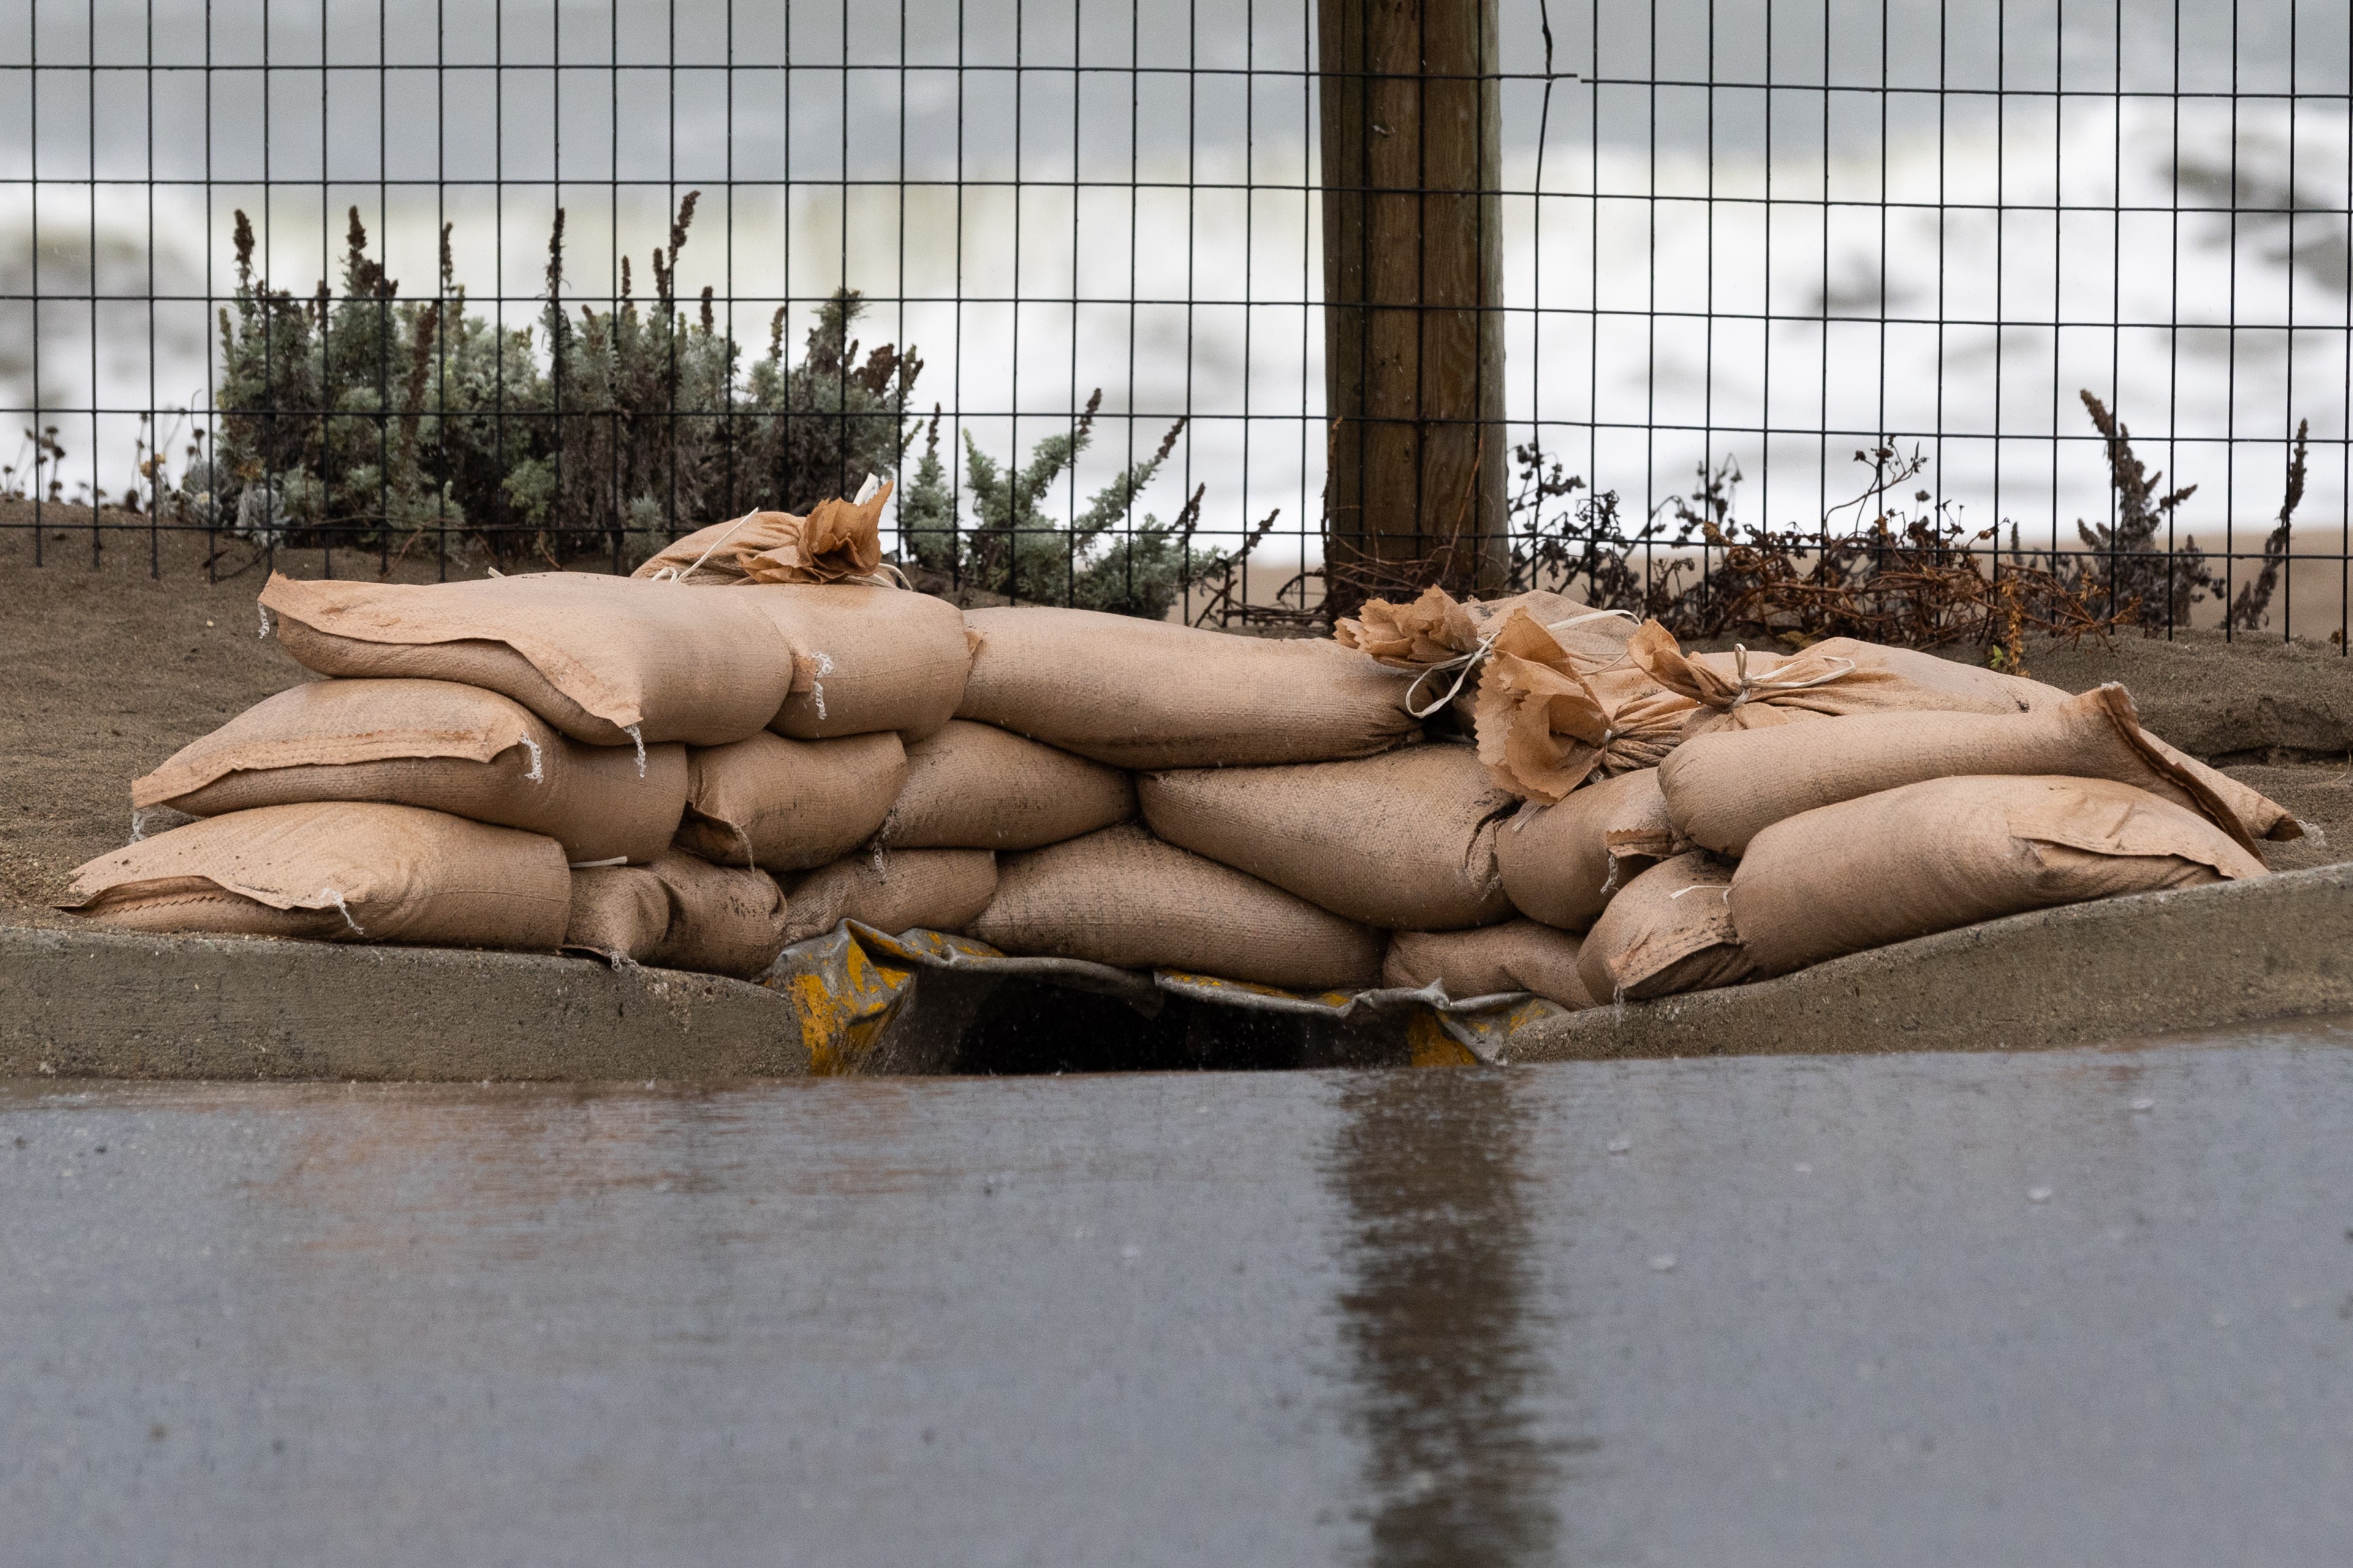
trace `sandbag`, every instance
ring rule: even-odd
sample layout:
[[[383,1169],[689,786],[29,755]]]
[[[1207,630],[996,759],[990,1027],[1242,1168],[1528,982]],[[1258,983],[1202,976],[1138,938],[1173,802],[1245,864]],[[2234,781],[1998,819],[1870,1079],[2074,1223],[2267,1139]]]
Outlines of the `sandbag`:
[[[1513,797],[1493,786],[1470,747],[1431,743],[1357,760],[1279,766],[1179,770],[1142,774],[1136,784],[1142,814],[1158,838],[1242,870],[1351,920],[1383,927],[1436,931],[1507,920],[1513,910],[1495,863],[1496,823],[1517,806]]]
[[[729,604],[748,603],[762,612],[796,653],[796,671],[788,692],[766,727],[795,739],[818,739],[894,731],[912,740],[932,735],[955,715],[965,689],[971,649],[961,614],[944,599],[896,588],[849,584],[752,584],[728,595]]]
[[[2108,780],[2037,776],[1966,776],[1930,780],[1802,813],[1765,827],[1752,839],[1731,885],[1731,913],[1758,973],[1779,974],[1846,953],[2023,911],[2107,897],[2263,876],[2263,863],[2215,824],[2144,790]]]
[[[2143,731],[2140,736],[2167,760],[2209,790],[2230,812],[2248,841],[2291,841],[2304,837],[2305,827],[2288,808],[2261,794],[2251,786],[2170,745],[2160,738]]]
[[[1492,600],[1456,601],[1440,587],[1431,586],[1409,605],[1376,598],[1366,601],[1356,616],[1336,621],[1334,639],[1385,665],[1419,677],[1409,689],[1409,704],[1416,713],[1432,713],[1444,704],[1452,708],[1457,726],[1464,735],[1473,732],[1478,677],[1492,638],[1517,610],[1549,636],[1576,671],[1589,680],[1628,668],[1624,649],[1638,624],[1634,617],[1617,611],[1598,611],[1572,596],[1538,589]]]
[[[1645,769],[1585,785],[1552,806],[1530,805],[1503,824],[1495,837],[1496,860],[1505,894],[1518,912],[1548,925],[1569,931],[1584,931],[1599,917],[1615,892],[1652,865],[1676,852],[1677,837],[1660,788],[1661,770]]]
[[[2112,684],[2034,711],[1993,715],[1937,710],[1862,713],[1830,724],[1725,731],[1693,737],[1667,757],[1657,772],[1665,804],[1676,831],[1700,847],[1737,857],[1765,826],[1800,812],[1934,778],[1967,775],[2062,775],[2108,779],[2142,788],[2204,816],[2235,837],[2242,831],[2230,809],[2205,783],[2178,764],[2138,726],[2137,710],[2123,686]]]
[[[1383,985],[1419,989],[1436,981],[1450,999],[1455,1001],[1524,990],[1573,1011],[1595,1005],[1578,972],[1579,938],[1538,922],[1524,919],[1470,931],[1393,933],[1383,965]]]
[[[296,802],[355,800],[414,805],[557,838],[571,862],[649,861],[669,846],[688,795],[686,749],[675,742],[649,746],[641,763],[629,749],[583,745],[558,733],[516,700],[495,692],[444,680],[362,679],[311,681],[269,698],[181,751],[132,785],[134,810],[162,806],[200,816]]]
[[[581,573],[552,573],[426,584],[293,580],[274,574],[259,599],[287,652],[309,668],[332,677],[443,679],[504,693],[574,739],[596,745],[632,745],[670,741],[709,745],[737,741],[765,728],[792,689],[794,648],[753,603],[682,593],[676,585]]]
[[[997,881],[994,854],[985,849],[936,848],[852,855],[807,874],[793,883],[788,895],[791,916],[786,941],[797,942],[825,933],[848,918],[893,935],[917,929],[961,934],[981,914],[994,897]]]
[[[877,837],[878,844],[899,848],[953,847],[1024,850],[1064,840],[1133,818],[1137,811],[1134,789],[1127,773],[987,724],[956,719],[929,737],[907,744],[905,780]]]
[[[1403,706],[1409,679],[1329,641],[1259,638],[1105,613],[1048,607],[1019,606],[967,611],[965,621],[981,637],[957,717],[987,722],[1113,766],[1149,769],[1288,763],[1361,757],[1387,751],[1419,732],[1419,721]]]
[[[1166,968],[1302,991],[1363,989],[1377,984],[1385,950],[1383,935],[1246,874],[1162,842],[1134,825],[1122,825],[1049,847],[1000,858],[996,896],[965,933],[1012,954],[1077,958],[1128,968]]]
[[[1895,710],[1937,710],[1994,714],[2022,713],[2064,702],[2069,694],[2042,683],[1915,650],[1843,638],[1825,639],[1788,658],[1737,649],[1731,655],[1684,655],[1668,630],[1654,621],[1646,623],[1628,643],[1628,656],[1665,689],[1698,704],[1684,724],[1687,736],[1729,728],[1760,728],[1814,718]]]
[[[781,871],[815,868],[839,858],[867,840],[887,817],[906,773],[905,752],[896,733],[886,732],[806,742],[766,733],[727,746],[690,751],[687,806],[676,837],[678,847],[711,862]]]
[[[855,502],[836,499],[819,501],[806,517],[776,510],[757,510],[726,522],[712,524],[681,538],[640,565],[632,576],[717,586],[754,583],[828,583],[843,581],[889,583],[882,561],[878,522],[893,489],[890,482],[871,483],[872,490]]]
[[[1553,805],[1589,781],[1653,767],[1683,738],[1685,722],[1698,707],[1691,698],[1663,689],[1627,659],[1588,676],[1557,637],[1539,625],[1523,609],[1515,609],[1488,634],[1486,658],[1474,704],[1473,723],[1480,758],[1497,785],[1522,798]]]
[[[670,917],[663,939],[644,962],[665,967],[750,979],[765,970],[785,945],[789,910],[781,887],[765,871],[716,866],[693,856],[673,852],[658,858],[648,869],[660,880],[668,896]]]
[[[670,895],[662,879],[647,866],[575,868],[564,947],[644,963],[649,962],[668,933],[670,914]]]
[[[1737,984],[1753,977],[1757,971],[1743,946],[1727,898],[1733,874],[1731,866],[1703,851],[1691,851],[1654,864],[1618,892],[1584,938],[1577,961],[1580,977],[1598,1004],[1640,1000]]]
[[[562,847],[551,837],[405,805],[356,801],[270,805],[196,821],[90,860],[77,869],[69,898],[58,906],[112,926],[152,931],[193,931],[471,947],[553,949],[565,936],[571,881]]]
[[[776,882],[764,871],[714,866],[695,857],[671,852],[646,867],[591,868],[576,871],[565,944],[665,968],[753,980],[767,968],[787,942],[787,901]]]

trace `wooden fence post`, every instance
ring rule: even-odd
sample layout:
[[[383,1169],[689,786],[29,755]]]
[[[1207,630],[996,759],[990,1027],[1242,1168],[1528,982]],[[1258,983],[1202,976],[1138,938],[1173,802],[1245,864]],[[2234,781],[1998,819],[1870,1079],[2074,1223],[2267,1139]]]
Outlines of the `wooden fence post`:
[[[1408,594],[1432,581],[1460,592],[1499,586],[1505,570],[1506,482],[1504,412],[1497,0],[1318,0],[1328,460],[1324,521],[1327,603],[1345,615],[1368,595]]]

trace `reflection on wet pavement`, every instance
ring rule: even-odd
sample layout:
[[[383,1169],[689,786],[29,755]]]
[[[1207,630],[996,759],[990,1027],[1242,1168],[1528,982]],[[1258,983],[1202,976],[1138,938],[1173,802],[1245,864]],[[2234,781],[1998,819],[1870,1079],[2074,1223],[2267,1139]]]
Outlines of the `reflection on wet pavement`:
[[[1506,1071],[1362,1074],[1343,1085],[1330,1178],[1348,1214],[1345,1249],[1355,1281],[1337,1297],[1344,1338],[1352,1353],[1356,1430],[1366,1449],[1364,1475],[1369,1495],[1371,1561],[1382,1567],[1553,1561],[1555,1477],[1531,1407],[1531,1383],[1542,1374],[1541,1346],[1532,1342],[1537,1279],[1524,1173],[1530,1110]]]
[[[2137,1049],[2042,1055],[1599,1063],[1526,1069],[566,1088],[29,1084],[0,1089],[0,1561],[46,1563],[1217,1563],[2295,1564],[2341,1562],[2353,1508],[2353,1028],[2323,1023]]]

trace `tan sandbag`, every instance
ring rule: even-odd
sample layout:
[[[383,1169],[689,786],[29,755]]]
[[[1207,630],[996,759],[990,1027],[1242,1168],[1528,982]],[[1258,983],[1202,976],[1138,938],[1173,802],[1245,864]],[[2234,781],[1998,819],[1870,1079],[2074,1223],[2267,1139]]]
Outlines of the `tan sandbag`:
[[[417,806],[556,837],[571,862],[649,861],[669,846],[687,800],[687,751],[674,742],[648,747],[641,764],[631,749],[584,745],[560,734],[512,699],[483,689],[438,680],[353,679],[308,682],[268,699],[182,750],[132,786],[134,811],[161,806],[201,816],[301,801],[363,800]]]
[[[691,855],[669,852],[646,869],[661,882],[668,900],[669,917],[662,939],[642,961],[655,966],[750,979],[765,971],[786,944],[789,913],[783,889],[765,871],[718,866]]]
[[[562,848],[553,838],[406,805],[337,801],[273,805],[199,820],[90,860],[78,868],[69,898],[58,906],[113,926],[153,931],[227,932],[340,941],[552,950],[564,937],[570,900],[570,876]]]
[[[896,588],[849,584],[745,584],[731,602],[751,604],[762,612],[795,651],[796,670],[789,692],[766,727],[791,738],[818,739],[895,731],[913,741],[934,733],[955,715],[964,693],[971,650],[960,612],[942,598]]]
[[[1137,792],[1143,815],[1157,837],[1260,878],[1345,918],[1388,928],[1438,931],[1508,920],[1513,910],[1495,865],[1496,823],[1517,806],[1513,797],[1493,786],[1470,747],[1430,743],[1351,761],[1278,766],[1176,770],[1139,775]]]
[[[787,942],[797,942],[829,931],[846,918],[893,935],[915,929],[961,933],[987,909],[997,888],[995,858],[990,851],[966,848],[934,848],[854,854],[807,874],[793,883],[789,894],[791,915]]]
[[[443,679],[504,693],[576,741],[614,746],[675,741],[712,746],[740,740],[766,727],[788,695],[794,678],[793,647],[752,600],[686,594],[676,585],[581,573],[553,573],[427,584],[292,580],[274,574],[259,599],[287,652],[308,668],[332,677]]]
[[[965,620],[981,638],[957,716],[994,724],[1113,766],[1150,769],[1285,763],[1366,756],[1390,749],[1420,731],[1403,705],[1408,679],[1330,641],[1259,638],[1105,613],[1048,607],[1018,606],[968,611]]]
[[[1862,713],[1828,724],[1725,731],[1694,737],[1668,756],[1657,773],[1673,827],[1689,841],[1736,857],[1769,824],[1819,807],[1934,778],[1966,775],[2062,775],[2108,779],[2142,788],[2198,813],[2236,837],[2242,830],[2235,816],[2205,783],[2168,757],[2166,750],[2140,729],[2131,699],[2121,685],[2112,684],[2034,711],[1998,715],[1932,710]]]
[[[1517,796],[1551,805],[1588,781],[1653,767],[1683,739],[1686,720],[1697,710],[1693,699],[1662,689],[1629,662],[1612,665],[1604,686],[1580,672],[1577,658],[1523,608],[1510,613],[1491,633],[1473,711],[1479,757],[1496,784]]]
[[[1757,971],[1742,944],[1727,899],[1733,868],[1704,851],[1691,851],[1654,864],[1621,889],[1585,936],[1579,953],[1579,975],[1598,1004],[1641,1000],[1737,984],[1753,977]]]
[[[1577,672],[1588,678],[1626,666],[1624,649],[1638,623],[1633,617],[1616,611],[1598,611],[1569,595],[1538,589],[1492,600],[1457,601],[1441,587],[1431,586],[1411,604],[1400,605],[1377,598],[1366,601],[1356,616],[1335,622],[1335,640],[1387,666],[1419,676],[1409,689],[1409,704],[1417,713],[1429,713],[1451,700],[1465,734],[1472,731],[1478,681],[1490,638],[1518,611],[1550,636]]]
[[[1677,838],[1660,788],[1660,769],[1645,769],[1585,785],[1554,806],[1529,805],[1500,826],[1495,841],[1497,865],[1507,897],[1520,914],[1570,931],[1585,930],[1599,916],[1614,893],[1653,864],[1677,852]]]
[[[693,749],[689,754],[688,803],[675,839],[678,847],[712,862],[783,871],[823,866],[865,842],[886,819],[906,774],[905,752],[897,734],[887,732],[806,742],[766,733],[724,747]]]
[[[1454,1001],[1523,990],[1572,1010],[1595,1005],[1578,972],[1579,938],[1538,922],[1524,919],[1470,931],[1393,933],[1384,963],[1383,985],[1419,989],[1436,981]]]
[[[2263,864],[2215,824],[2147,792],[2108,780],[2034,776],[1967,776],[1931,780],[1805,812],[1763,828],[1751,841],[1732,883],[1731,913],[1758,973],[1779,974],[1840,955],[2031,910],[2108,897],[2263,876]]]
[[[2289,809],[2240,781],[2177,749],[2160,738],[2143,731],[2141,737],[2172,763],[2207,788],[2228,809],[2249,841],[2291,841],[2304,837],[2304,826]]]
[[[893,488],[886,481],[860,502],[834,499],[819,501],[807,517],[763,510],[726,522],[711,524],[677,541],[639,566],[631,575],[702,585],[730,585],[746,583],[891,582],[882,562],[878,521]]]
[[[669,931],[670,913],[670,895],[663,879],[646,866],[574,868],[570,908],[563,946],[646,963],[660,947]]]
[[[1356,990],[1377,984],[1386,944],[1381,932],[1343,919],[1257,879],[1160,841],[1134,825],[1122,825],[1059,845],[1000,858],[997,895],[965,933],[1013,954],[1077,958],[1133,969],[1166,968],[1302,991]]]
[[[1991,714],[2016,714],[2063,702],[2069,694],[2042,683],[1913,650],[1843,638],[1824,639],[1787,658],[1739,649],[1729,655],[1684,655],[1668,630],[1654,621],[1646,623],[1629,642],[1628,657],[1667,690],[1692,700],[1702,708],[1687,721],[1686,732],[1694,735],[1725,728],[1760,728],[1803,719],[1894,710],[1939,710]]]
[[[1024,850],[1064,840],[1133,818],[1137,811],[1134,786],[1127,773],[986,724],[957,719],[929,737],[907,744],[905,782],[877,837],[878,844],[899,848],[951,847]]]

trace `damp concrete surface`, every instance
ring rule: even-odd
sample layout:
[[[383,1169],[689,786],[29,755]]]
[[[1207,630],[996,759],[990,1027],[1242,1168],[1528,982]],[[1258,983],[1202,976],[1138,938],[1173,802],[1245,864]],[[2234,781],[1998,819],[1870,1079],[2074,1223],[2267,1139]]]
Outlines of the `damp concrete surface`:
[[[2353,1517],[2353,1019],[2253,1027],[2131,1047],[2036,1053],[1576,1062],[1513,1068],[586,1087],[27,1082],[0,1089],[1,1507],[8,1561],[29,1563],[1001,1564],[1155,1563],[2321,1564],[2344,1562]]]

